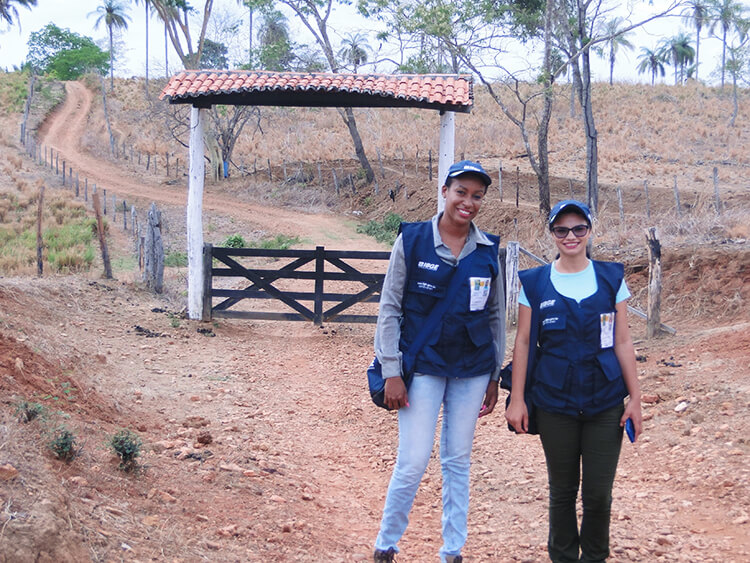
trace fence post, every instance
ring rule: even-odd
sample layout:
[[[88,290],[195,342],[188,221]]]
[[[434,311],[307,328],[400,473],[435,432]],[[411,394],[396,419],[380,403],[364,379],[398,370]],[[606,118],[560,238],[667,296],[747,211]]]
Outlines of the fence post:
[[[88,202],[88,180],[86,177],[84,180],[84,201],[87,202]]]
[[[680,200],[677,181],[677,177],[675,174],[674,179],[674,186],[673,186],[675,201],[677,216],[680,217],[682,216],[682,213]]]
[[[203,321],[210,321],[212,317],[212,297],[211,293],[212,285],[212,244],[206,243],[203,248],[203,265],[204,277],[203,281],[204,285],[203,292],[203,299],[201,319]]]
[[[166,176],[169,177],[169,153],[165,151],[166,172]]]
[[[43,203],[45,187],[42,184],[39,188],[38,210],[37,215],[37,272],[39,277],[42,277],[43,273],[43,238],[42,229],[43,207]]]
[[[323,299],[324,283],[325,259],[325,250],[323,246],[316,246],[315,257],[315,286],[314,309],[314,323],[317,327],[322,325]]]
[[[127,230],[127,207],[126,202],[124,199],[122,203],[123,211],[123,228],[126,232]]]
[[[646,230],[647,245],[649,254],[649,265],[647,319],[647,338],[652,338],[658,335],[661,326],[660,315],[661,287],[661,250],[660,243],[657,237],[656,227],[651,227]]]
[[[428,154],[428,164],[429,176],[429,180],[431,183],[433,179],[432,160],[432,151],[433,150],[429,149]]]
[[[500,202],[503,202],[503,196],[502,175],[502,162],[500,159],[498,162],[498,187],[500,198]]]
[[[107,190],[105,189],[102,190],[103,194],[103,214],[106,215],[107,215]]]
[[[161,233],[161,212],[157,210],[155,203],[152,203],[148,213],[148,219],[146,227],[146,241],[144,255],[144,272],[143,274],[146,285],[156,293],[161,293],[163,288],[163,278],[164,258],[163,243]]]
[[[622,198],[622,191],[619,185],[616,189],[618,199],[618,203],[620,220],[620,227],[624,227],[624,210]]]
[[[340,190],[336,173],[335,169],[332,168],[332,176],[334,184],[336,194],[340,196]]]
[[[722,210],[722,203],[720,199],[719,193],[718,176],[718,168],[714,166],[713,171],[713,175],[714,193],[715,201],[714,205],[717,214],[721,214]]]
[[[516,199],[515,203],[517,210],[519,207],[519,201],[520,179],[520,171],[518,165],[516,168]]]
[[[66,162],[67,161],[63,160],[62,167],[62,183],[63,187],[65,186],[66,170]]]
[[[270,159],[267,159],[268,171],[269,180],[271,181],[273,180]]]
[[[79,198],[80,190],[79,177],[79,173],[77,170],[76,174],[75,189],[75,196]]]
[[[648,186],[648,181],[644,179],[644,189],[646,201],[646,214],[648,219],[652,218],[651,217],[650,212],[650,200]]]
[[[519,242],[510,240],[507,244],[505,269],[506,275],[505,283],[506,291],[506,317],[508,324],[516,325],[517,321],[519,288],[518,279],[519,257]]]
[[[97,230],[103,262],[105,270],[105,279],[112,279],[113,276],[104,231],[102,216],[98,194],[95,193],[93,197],[93,202],[97,223]]]

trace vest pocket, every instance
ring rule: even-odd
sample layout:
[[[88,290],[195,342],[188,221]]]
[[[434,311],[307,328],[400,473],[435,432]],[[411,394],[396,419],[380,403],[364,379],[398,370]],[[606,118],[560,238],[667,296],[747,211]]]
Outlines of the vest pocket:
[[[535,381],[558,390],[562,390],[566,383],[568,376],[569,360],[546,354],[542,354],[539,358],[536,367],[534,377]]]
[[[597,353],[597,361],[601,369],[608,381],[614,381],[622,376],[622,372],[616,355],[612,348],[602,350]]]

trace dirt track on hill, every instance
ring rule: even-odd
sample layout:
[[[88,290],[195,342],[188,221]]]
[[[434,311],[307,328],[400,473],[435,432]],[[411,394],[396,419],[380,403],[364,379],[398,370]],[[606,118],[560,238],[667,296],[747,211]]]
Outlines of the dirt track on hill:
[[[122,274],[119,280],[103,281],[92,275],[0,279],[0,465],[13,465],[20,476],[0,481],[0,561],[146,561],[368,561],[395,455],[396,417],[372,406],[365,392],[364,370],[372,354],[373,326],[333,324],[318,328],[305,323],[222,320],[213,324],[189,322],[179,317],[183,280],[173,271],[164,296],[153,296]],[[637,343],[639,376],[644,390],[645,435],[636,446],[625,442],[614,494],[611,563],[664,561],[723,563],[750,561],[750,443],[750,388],[747,380],[750,339],[747,321],[701,329],[692,318],[678,323],[678,336]],[[464,553],[467,563],[537,562],[546,560],[546,475],[539,439],[509,433],[500,410],[479,422],[473,458],[470,533]],[[185,198],[182,189],[126,175],[120,168],[87,155],[78,148],[91,100],[86,90],[73,82],[67,103],[50,119],[44,139],[91,179],[123,196],[160,201],[179,214]],[[301,235],[314,241],[335,240],[338,247],[379,248],[334,214],[306,214],[206,195],[206,208],[265,230]],[[400,562],[435,562],[440,544],[440,468],[434,453],[401,546]],[[81,455],[68,465],[50,457],[35,424],[21,424],[14,414],[14,402],[29,397],[63,413],[84,444]],[[123,474],[103,442],[121,426],[137,430],[144,442],[143,473]]]

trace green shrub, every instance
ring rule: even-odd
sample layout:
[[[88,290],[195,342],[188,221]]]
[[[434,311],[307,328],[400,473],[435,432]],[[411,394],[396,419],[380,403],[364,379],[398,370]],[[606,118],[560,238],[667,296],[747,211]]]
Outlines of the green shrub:
[[[80,450],[76,448],[76,441],[74,433],[65,426],[61,426],[53,430],[51,438],[48,444],[50,449],[58,459],[69,462],[79,454]]]
[[[357,232],[371,236],[379,242],[391,245],[395,242],[402,219],[398,214],[390,212],[385,217],[382,223],[375,220],[371,220],[364,224],[357,227]]]
[[[46,407],[38,403],[22,400],[15,405],[15,414],[21,423],[27,423],[37,418],[43,418],[47,415]]]
[[[120,459],[119,469],[126,471],[132,471],[137,468],[136,458],[140,455],[142,443],[138,435],[127,429],[122,429],[115,434],[109,439],[107,444],[116,454]]]
[[[164,265],[167,267],[186,267],[188,264],[188,257],[186,252],[173,252],[171,251],[166,253],[164,261]]]
[[[299,243],[300,239],[297,237],[291,237],[284,235],[278,235],[272,239],[266,239],[261,241],[260,248],[267,249],[276,249],[287,250],[292,246]]]
[[[233,234],[228,237],[220,246],[231,248],[246,248],[247,246],[246,242],[242,236],[238,234]]]

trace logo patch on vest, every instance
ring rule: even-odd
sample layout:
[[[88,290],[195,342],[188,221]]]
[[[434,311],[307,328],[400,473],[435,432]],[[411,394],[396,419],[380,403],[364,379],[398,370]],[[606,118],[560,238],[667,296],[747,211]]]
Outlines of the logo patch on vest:
[[[436,286],[430,283],[421,281],[418,281],[417,284],[418,288],[425,291],[433,292],[436,288]]]
[[[439,264],[430,263],[425,261],[419,261],[418,264],[418,268],[431,271],[437,271],[439,267]]]
[[[545,326],[558,324],[558,323],[560,319],[559,317],[550,317],[548,318],[547,318],[542,321],[542,325]]]
[[[554,306],[556,300],[555,299],[552,299],[541,302],[540,306],[540,310],[543,309]]]

